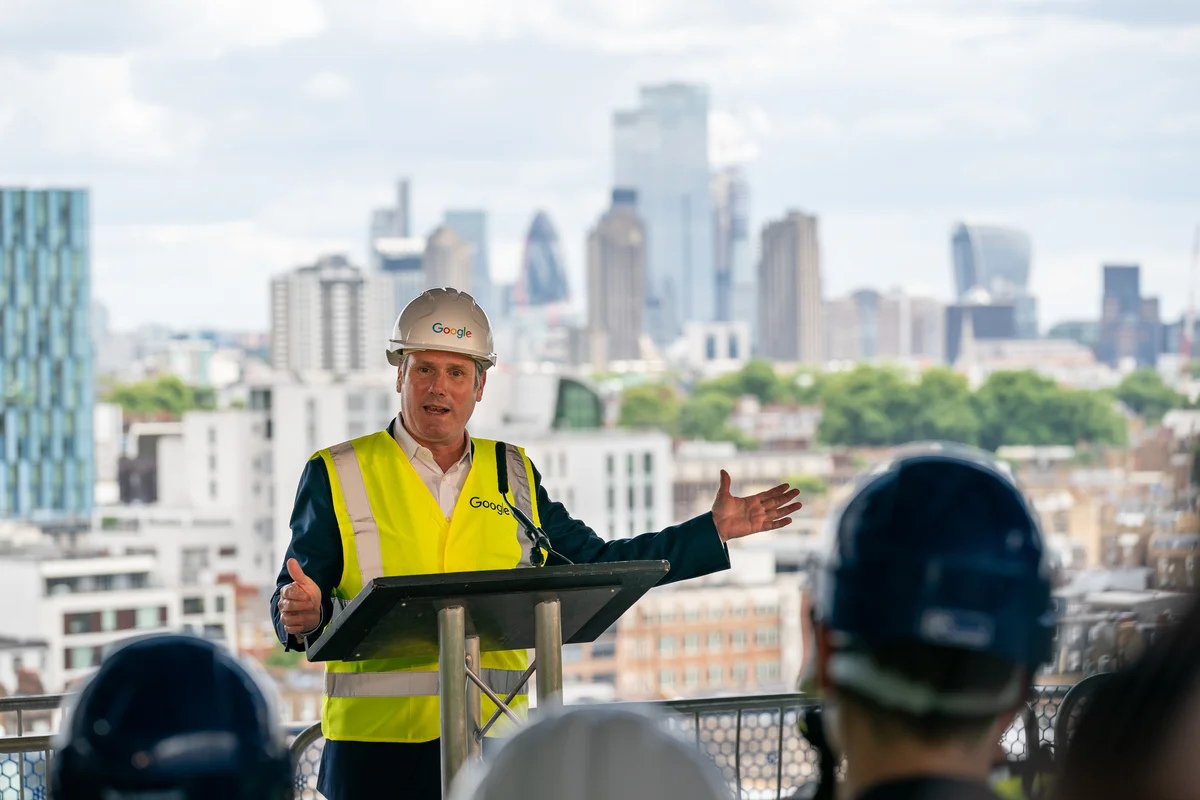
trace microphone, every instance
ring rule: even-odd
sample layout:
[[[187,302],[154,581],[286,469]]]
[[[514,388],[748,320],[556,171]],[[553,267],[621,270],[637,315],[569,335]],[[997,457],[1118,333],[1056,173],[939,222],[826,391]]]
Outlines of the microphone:
[[[570,564],[574,563],[553,548],[548,537],[542,529],[533,523],[529,516],[512,504],[508,498],[509,486],[507,456],[507,449],[505,443],[497,441],[496,446],[496,453],[498,488],[502,498],[520,524],[531,543],[530,562],[535,568],[545,565],[545,559],[542,549]]]

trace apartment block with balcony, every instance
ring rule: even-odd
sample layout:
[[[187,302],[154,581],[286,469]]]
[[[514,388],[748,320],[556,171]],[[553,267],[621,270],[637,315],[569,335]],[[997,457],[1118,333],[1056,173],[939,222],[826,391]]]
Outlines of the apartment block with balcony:
[[[114,555],[100,550],[67,552],[44,546],[15,549],[0,554],[0,596],[6,607],[23,609],[0,620],[0,635],[20,639],[46,639],[46,660],[41,678],[46,691],[61,692],[96,668],[106,648],[133,635],[184,630],[186,617],[197,634],[207,632],[215,638],[229,640],[225,633],[233,629],[232,587],[219,585],[200,590],[164,587],[156,575],[156,557],[149,555]],[[194,606],[185,604],[186,599],[201,596],[212,603],[213,615],[197,614]],[[216,598],[224,596],[219,618]]]
[[[795,687],[802,658],[799,581],[782,576],[772,583],[750,586],[735,585],[679,586],[652,592],[636,604],[618,623],[615,664],[616,693],[621,699],[639,700],[790,691]]]

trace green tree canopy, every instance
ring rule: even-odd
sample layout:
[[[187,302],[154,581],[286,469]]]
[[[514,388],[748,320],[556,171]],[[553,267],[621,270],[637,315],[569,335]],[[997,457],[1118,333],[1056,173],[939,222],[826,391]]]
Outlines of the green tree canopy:
[[[1127,375],[1116,388],[1115,396],[1135,413],[1142,417],[1150,424],[1158,423],[1167,411],[1176,408],[1182,408],[1188,405],[1186,397],[1165,384],[1160,374],[1152,368],[1141,368]]]
[[[103,397],[104,401],[119,404],[126,414],[135,415],[166,413],[177,417],[190,410],[210,410],[216,407],[215,393],[211,388],[188,386],[175,376],[163,376],[158,378],[135,383],[111,385]]]
[[[1091,443],[1116,443],[1124,440],[1124,422],[1106,394],[1061,388],[1051,379],[1032,372],[1001,371],[992,374],[975,395],[975,404],[980,422],[980,445],[992,451],[1002,445],[1039,445]]]
[[[895,370],[865,365],[861,365],[850,371],[826,376],[821,394],[823,411],[818,438],[830,444],[883,446],[911,440],[914,420],[918,411],[916,388]]]
[[[658,429],[670,432],[674,431],[679,413],[680,402],[678,394],[673,387],[663,384],[647,384],[626,388],[622,394],[618,423],[621,427],[635,429]]]

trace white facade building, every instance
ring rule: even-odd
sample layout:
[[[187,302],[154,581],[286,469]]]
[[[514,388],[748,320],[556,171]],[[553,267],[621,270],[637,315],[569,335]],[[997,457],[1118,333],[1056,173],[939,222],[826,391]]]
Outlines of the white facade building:
[[[223,584],[200,588],[167,588],[155,579],[156,559],[151,555],[113,555],[99,551],[88,554],[60,552],[46,548],[31,548],[0,555],[0,585],[6,607],[21,609],[20,613],[6,614],[0,622],[0,635],[17,639],[45,639],[46,657],[42,678],[46,691],[60,692],[77,679],[89,674],[99,663],[106,647],[134,635],[190,629],[231,645],[234,631],[233,586]]]
[[[734,372],[742,368],[751,356],[752,336],[750,323],[742,321],[729,322],[691,323],[684,326],[684,337],[685,345],[684,366],[697,372],[706,378]]]
[[[119,467],[123,442],[123,414],[120,405],[109,403],[96,403],[94,407],[93,435],[95,444],[95,475],[94,505],[99,506],[111,505],[120,502]]]
[[[343,372],[358,370],[373,361],[368,359],[366,348],[370,335],[367,292],[363,272],[341,256],[326,256],[312,266],[302,268],[274,277],[271,284],[271,364],[277,370],[302,370],[319,369]]]
[[[571,516],[586,523],[605,540],[621,539],[664,528],[672,524],[672,462],[669,437],[661,433],[635,433],[612,430],[595,431],[565,431],[528,438],[514,438],[515,443],[521,444],[541,475],[542,483],[551,499],[563,503]]]

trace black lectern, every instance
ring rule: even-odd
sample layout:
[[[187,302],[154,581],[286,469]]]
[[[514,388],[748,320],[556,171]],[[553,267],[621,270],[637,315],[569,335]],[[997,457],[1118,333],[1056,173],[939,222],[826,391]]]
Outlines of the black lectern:
[[[562,705],[562,644],[593,642],[670,570],[665,560],[388,577],[371,580],[306,650],[309,661],[438,657],[443,795],[468,756],[479,756],[482,738],[502,713],[519,721],[508,707],[535,671],[538,708]],[[484,651],[534,649],[536,657],[517,685],[503,698],[481,679],[480,653]],[[480,692],[497,704],[498,712],[485,724],[481,724]]]

